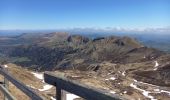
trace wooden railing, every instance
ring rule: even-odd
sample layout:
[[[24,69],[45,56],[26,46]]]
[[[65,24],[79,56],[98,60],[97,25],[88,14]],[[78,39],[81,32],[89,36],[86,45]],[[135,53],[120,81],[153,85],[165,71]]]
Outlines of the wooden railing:
[[[63,100],[62,94],[62,90],[64,90],[68,92],[72,93],[83,98],[87,100],[125,100],[125,99],[115,94],[112,94],[105,90],[98,89],[78,82],[77,81],[66,78],[64,73],[58,72],[52,73],[54,72],[45,72],[44,75],[44,81],[47,83],[52,85],[56,87],[56,99],[59,100]],[[46,99],[35,92],[30,88],[25,85],[10,74],[9,74],[7,70],[0,66],[0,74],[5,77],[3,82],[0,82],[0,89],[4,94],[5,97],[4,100],[17,100],[9,91],[8,89],[9,81],[13,84],[19,89],[33,100],[44,100]]]
[[[79,82],[72,80],[69,79],[65,77],[64,73],[58,72],[52,73],[54,72],[45,72],[44,75],[45,82],[52,85],[56,87],[56,96],[57,100],[63,100],[62,97],[62,90],[64,90],[68,92],[72,93],[83,98],[87,100],[125,100],[124,98],[117,96],[119,95],[109,93],[108,91],[104,90],[97,89],[93,87],[91,87],[81,83],[81,85]]]
[[[10,74],[8,72],[5,68],[4,70],[4,67],[0,66],[0,73],[3,77],[4,75],[4,80],[5,81],[1,82],[0,87],[0,89],[3,93],[5,97],[5,100],[18,100],[9,92],[8,87],[9,82],[7,81],[9,81],[13,84],[24,93],[28,96],[31,98],[29,99],[36,100],[44,100],[46,99],[35,92],[30,88],[18,80]]]

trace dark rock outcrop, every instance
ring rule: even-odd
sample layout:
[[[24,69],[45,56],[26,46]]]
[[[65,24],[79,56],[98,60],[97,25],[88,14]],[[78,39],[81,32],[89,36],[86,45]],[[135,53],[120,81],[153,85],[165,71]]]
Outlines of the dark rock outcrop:
[[[88,42],[89,42],[90,39],[79,35],[72,35],[68,37],[67,41],[70,42],[74,43],[75,44],[84,44]]]

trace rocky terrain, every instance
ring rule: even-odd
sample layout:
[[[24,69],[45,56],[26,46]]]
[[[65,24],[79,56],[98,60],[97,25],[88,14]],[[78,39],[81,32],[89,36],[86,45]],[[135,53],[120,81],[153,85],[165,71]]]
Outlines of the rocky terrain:
[[[77,76],[80,78],[72,78],[74,79],[93,86],[110,91],[110,93],[116,94],[124,97],[130,100],[170,100],[170,55],[166,53],[153,48],[146,47],[133,38],[127,37],[110,36],[108,37],[100,37],[93,39],[89,38],[79,35],[70,35],[67,33],[49,33],[47,34],[39,34],[34,36],[27,34],[23,34],[19,36],[15,37],[1,38],[0,43],[1,63],[4,63],[5,60],[7,64],[8,63],[13,63],[17,65],[22,66],[22,68],[28,69],[34,71],[41,71],[39,72],[48,71],[53,71],[57,70],[65,73],[71,76]]]

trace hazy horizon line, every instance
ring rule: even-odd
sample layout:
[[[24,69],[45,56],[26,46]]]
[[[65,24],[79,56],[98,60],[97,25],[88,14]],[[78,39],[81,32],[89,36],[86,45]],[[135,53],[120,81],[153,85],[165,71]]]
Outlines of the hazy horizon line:
[[[166,26],[168,27],[164,27],[150,28],[133,28],[119,27],[106,27],[102,28],[94,27],[86,27],[82,28],[82,27],[68,28],[58,28],[44,29],[0,29],[0,31],[11,31],[9,30],[14,31],[18,31],[31,30],[29,31],[34,30],[32,31],[36,30],[34,31],[39,30],[109,30],[122,31],[120,30],[127,31],[142,31],[157,30],[170,30],[170,26]]]

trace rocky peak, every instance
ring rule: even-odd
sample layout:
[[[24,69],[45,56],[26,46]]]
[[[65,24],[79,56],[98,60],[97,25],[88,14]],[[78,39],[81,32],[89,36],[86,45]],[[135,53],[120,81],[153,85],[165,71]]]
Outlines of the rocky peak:
[[[93,39],[93,42],[101,42],[106,44],[110,43],[108,44],[115,44],[119,46],[127,46],[135,48],[138,48],[144,46],[141,44],[136,40],[132,38],[128,37],[122,37],[114,36],[110,36],[108,37],[101,37]]]
[[[90,39],[79,35],[72,35],[68,37],[67,41],[70,42],[74,43],[75,44],[83,44],[87,43]]]

